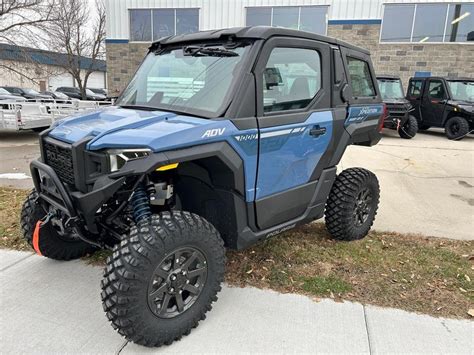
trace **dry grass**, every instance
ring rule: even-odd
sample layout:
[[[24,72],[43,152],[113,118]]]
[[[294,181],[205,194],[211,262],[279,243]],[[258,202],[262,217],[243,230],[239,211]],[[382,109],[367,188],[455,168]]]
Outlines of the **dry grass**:
[[[337,242],[330,239],[322,224],[314,223],[297,229],[259,244],[244,251],[228,251],[226,280],[230,285],[269,288],[282,292],[302,293],[315,298],[327,297],[396,308],[439,316],[462,318],[469,318],[467,311],[474,306],[474,252],[474,242],[443,239],[393,233],[372,232],[364,240],[353,242]],[[19,225],[19,212],[27,191],[0,187],[0,247],[21,250],[30,250],[29,246],[22,240]],[[109,252],[101,251],[86,258],[87,263],[102,264]]]
[[[474,241],[459,241],[393,233],[371,232],[364,240],[352,242],[339,242],[331,240],[322,223],[313,223],[269,240],[248,250],[228,253],[227,282],[236,286],[244,286],[249,285],[261,288],[269,288],[282,292],[302,293],[315,297],[328,297],[396,308],[439,316],[469,318],[468,311],[474,304],[474,290],[471,280],[474,280]]]
[[[27,190],[4,188],[0,188],[0,248],[6,248],[18,250],[31,250],[27,242],[22,238],[20,228],[19,217],[22,205],[28,193]]]

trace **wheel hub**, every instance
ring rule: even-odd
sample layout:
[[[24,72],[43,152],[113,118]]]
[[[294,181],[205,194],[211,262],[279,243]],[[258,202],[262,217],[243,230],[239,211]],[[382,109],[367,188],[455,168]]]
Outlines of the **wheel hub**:
[[[453,134],[457,134],[458,133],[460,128],[459,127],[459,126],[456,122],[451,125],[451,130]]]
[[[369,188],[365,188],[360,191],[358,195],[354,209],[353,216],[354,222],[356,226],[360,226],[366,222],[369,216],[371,209],[371,205],[372,197]]]
[[[148,304],[152,312],[160,318],[173,318],[184,312],[194,304],[200,295],[207,278],[207,262],[202,252],[195,248],[191,247],[187,247],[177,249],[166,256],[159,264],[156,268],[152,276],[148,289]]]
[[[178,270],[178,272],[173,273],[170,275],[169,288],[170,289],[174,289],[175,292],[183,289],[183,287],[188,283],[189,285],[189,281],[188,278],[182,273],[185,271]]]

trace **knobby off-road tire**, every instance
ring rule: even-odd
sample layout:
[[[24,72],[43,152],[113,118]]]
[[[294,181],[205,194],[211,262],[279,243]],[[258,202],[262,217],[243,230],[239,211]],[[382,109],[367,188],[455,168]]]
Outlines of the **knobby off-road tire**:
[[[451,117],[447,122],[445,128],[445,133],[448,139],[453,140],[457,140],[461,139],[469,133],[469,124],[466,119],[465,119],[461,117]]]
[[[38,246],[42,255],[49,258],[57,260],[71,260],[79,258],[95,251],[95,247],[80,240],[60,235],[49,222],[40,229]],[[21,212],[20,223],[24,238],[33,248],[33,234],[37,221],[43,218],[46,214],[45,210],[36,202],[38,195],[34,188],[28,196],[23,205]]]
[[[217,300],[217,294],[221,289],[221,284],[224,278],[225,262],[225,250],[223,241],[218,232],[212,225],[200,216],[186,212],[164,212],[138,222],[120,244],[115,246],[113,253],[108,259],[102,283],[102,296],[103,307],[114,328],[127,339],[141,345],[152,347],[167,345],[190,333],[191,329],[197,326],[199,321],[205,319],[205,313],[211,309],[211,304]],[[177,295],[172,296],[172,290],[176,291],[183,287],[178,284],[172,289],[173,283],[180,281],[180,285],[189,283],[201,289],[196,298],[187,308],[179,312]],[[181,274],[190,258],[186,259],[186,249],[196,254],[197,264],[187,269],[190,280],[183,279]],[[186,302],[192,294],[185,287],[179,297]],[[201,271],[204,264],[207,268],[205,277]],[[203,277],[201,284],[196,284],[194,280]],[[182,279],[173,281],[176,274]],[[199,272],[201,276],[190,276]],[[166,296],[169,302],[164,306]]]
[[[367,235],[374,221],[377,211],[380,192],[378,180],[374,174],[366,169],[358,168],[350,168],[340,173],[337,177],[333,185],[327,201],[325,213],[325,220],[327,229],[334,239],[348,241],[362,239]]]
[[[400,137],[404,139],[410,139],[414,137],[417,134],[418,130],[418,125],[417,121],[415,117],[410,115],[408,119],[403,126],[399,127],[399,128],[398,132]]]

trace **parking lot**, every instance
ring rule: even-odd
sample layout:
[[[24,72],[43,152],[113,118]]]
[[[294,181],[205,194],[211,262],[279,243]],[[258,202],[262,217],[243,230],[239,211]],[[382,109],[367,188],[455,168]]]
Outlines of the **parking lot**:
[[[369,148],[350,145],[338,169],[356,166],[365,167],[375,172],[381,183],[381,204],[375,223],[375,229],[409,233],[418,233],[423,235],[468,240],[474,239],[474,147],[474,135],[469,136],[460,141],[451,141],[446,138],[442,130],[432,130],[421,132],[412,140],[399,139],[397,132],[385,130],[383,139],[377,146]],[[25,131],[21,133],[0,131],[0,185],[29,189],[32,185],[31,179],[24,175],[29,175],[29,162],[39,155],[37,139],[37,134]]]

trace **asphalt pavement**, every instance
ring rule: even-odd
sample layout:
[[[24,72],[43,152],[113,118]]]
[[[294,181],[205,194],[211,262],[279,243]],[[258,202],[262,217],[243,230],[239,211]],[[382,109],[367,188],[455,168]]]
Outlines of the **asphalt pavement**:
[[[372,354],[393,353],[472,354],[473,345],[473,321],[436,318],[392,309],[386,309],[347,302],[337,303],[330,300],[316,301],[301,295],[285,294],[251,288],[231,288],[225,286],[207,319],[183,339],[168,346],[150,349],[127,342],[112,329],[102,309],[99,293],[99,284],[102,272],[101,268],[87,265],[82,261],[58,262],[26,252],[0,250],[0,280],[1,284],[0,323],[0,354],[37,353],[45,354],[58,353],[108,353],[112,354],[157,353],[268,353],[277,354],[300,353],[355,353]]]
[[[409,233],[418,233],[422,235],[457,239],[474,240],[474,135],[470,135],[459,141],[449,141],[442,130],[433,129],[416,135],[415,139],[407,140],[401,139],[396,132],[385,130],[383,139],[378,145],[371,147],[349,146],[339,166],[339,170],[354,166],[364,167],[373,171],[380,180],[381,190],[380,208],[374,225],[375,229]],[[29,162],[40,154],[36,133],[28,132],[12,132],[0,131],[0,186],[14,186],[22,188],[32,188],[32,182],[29,176]]]

